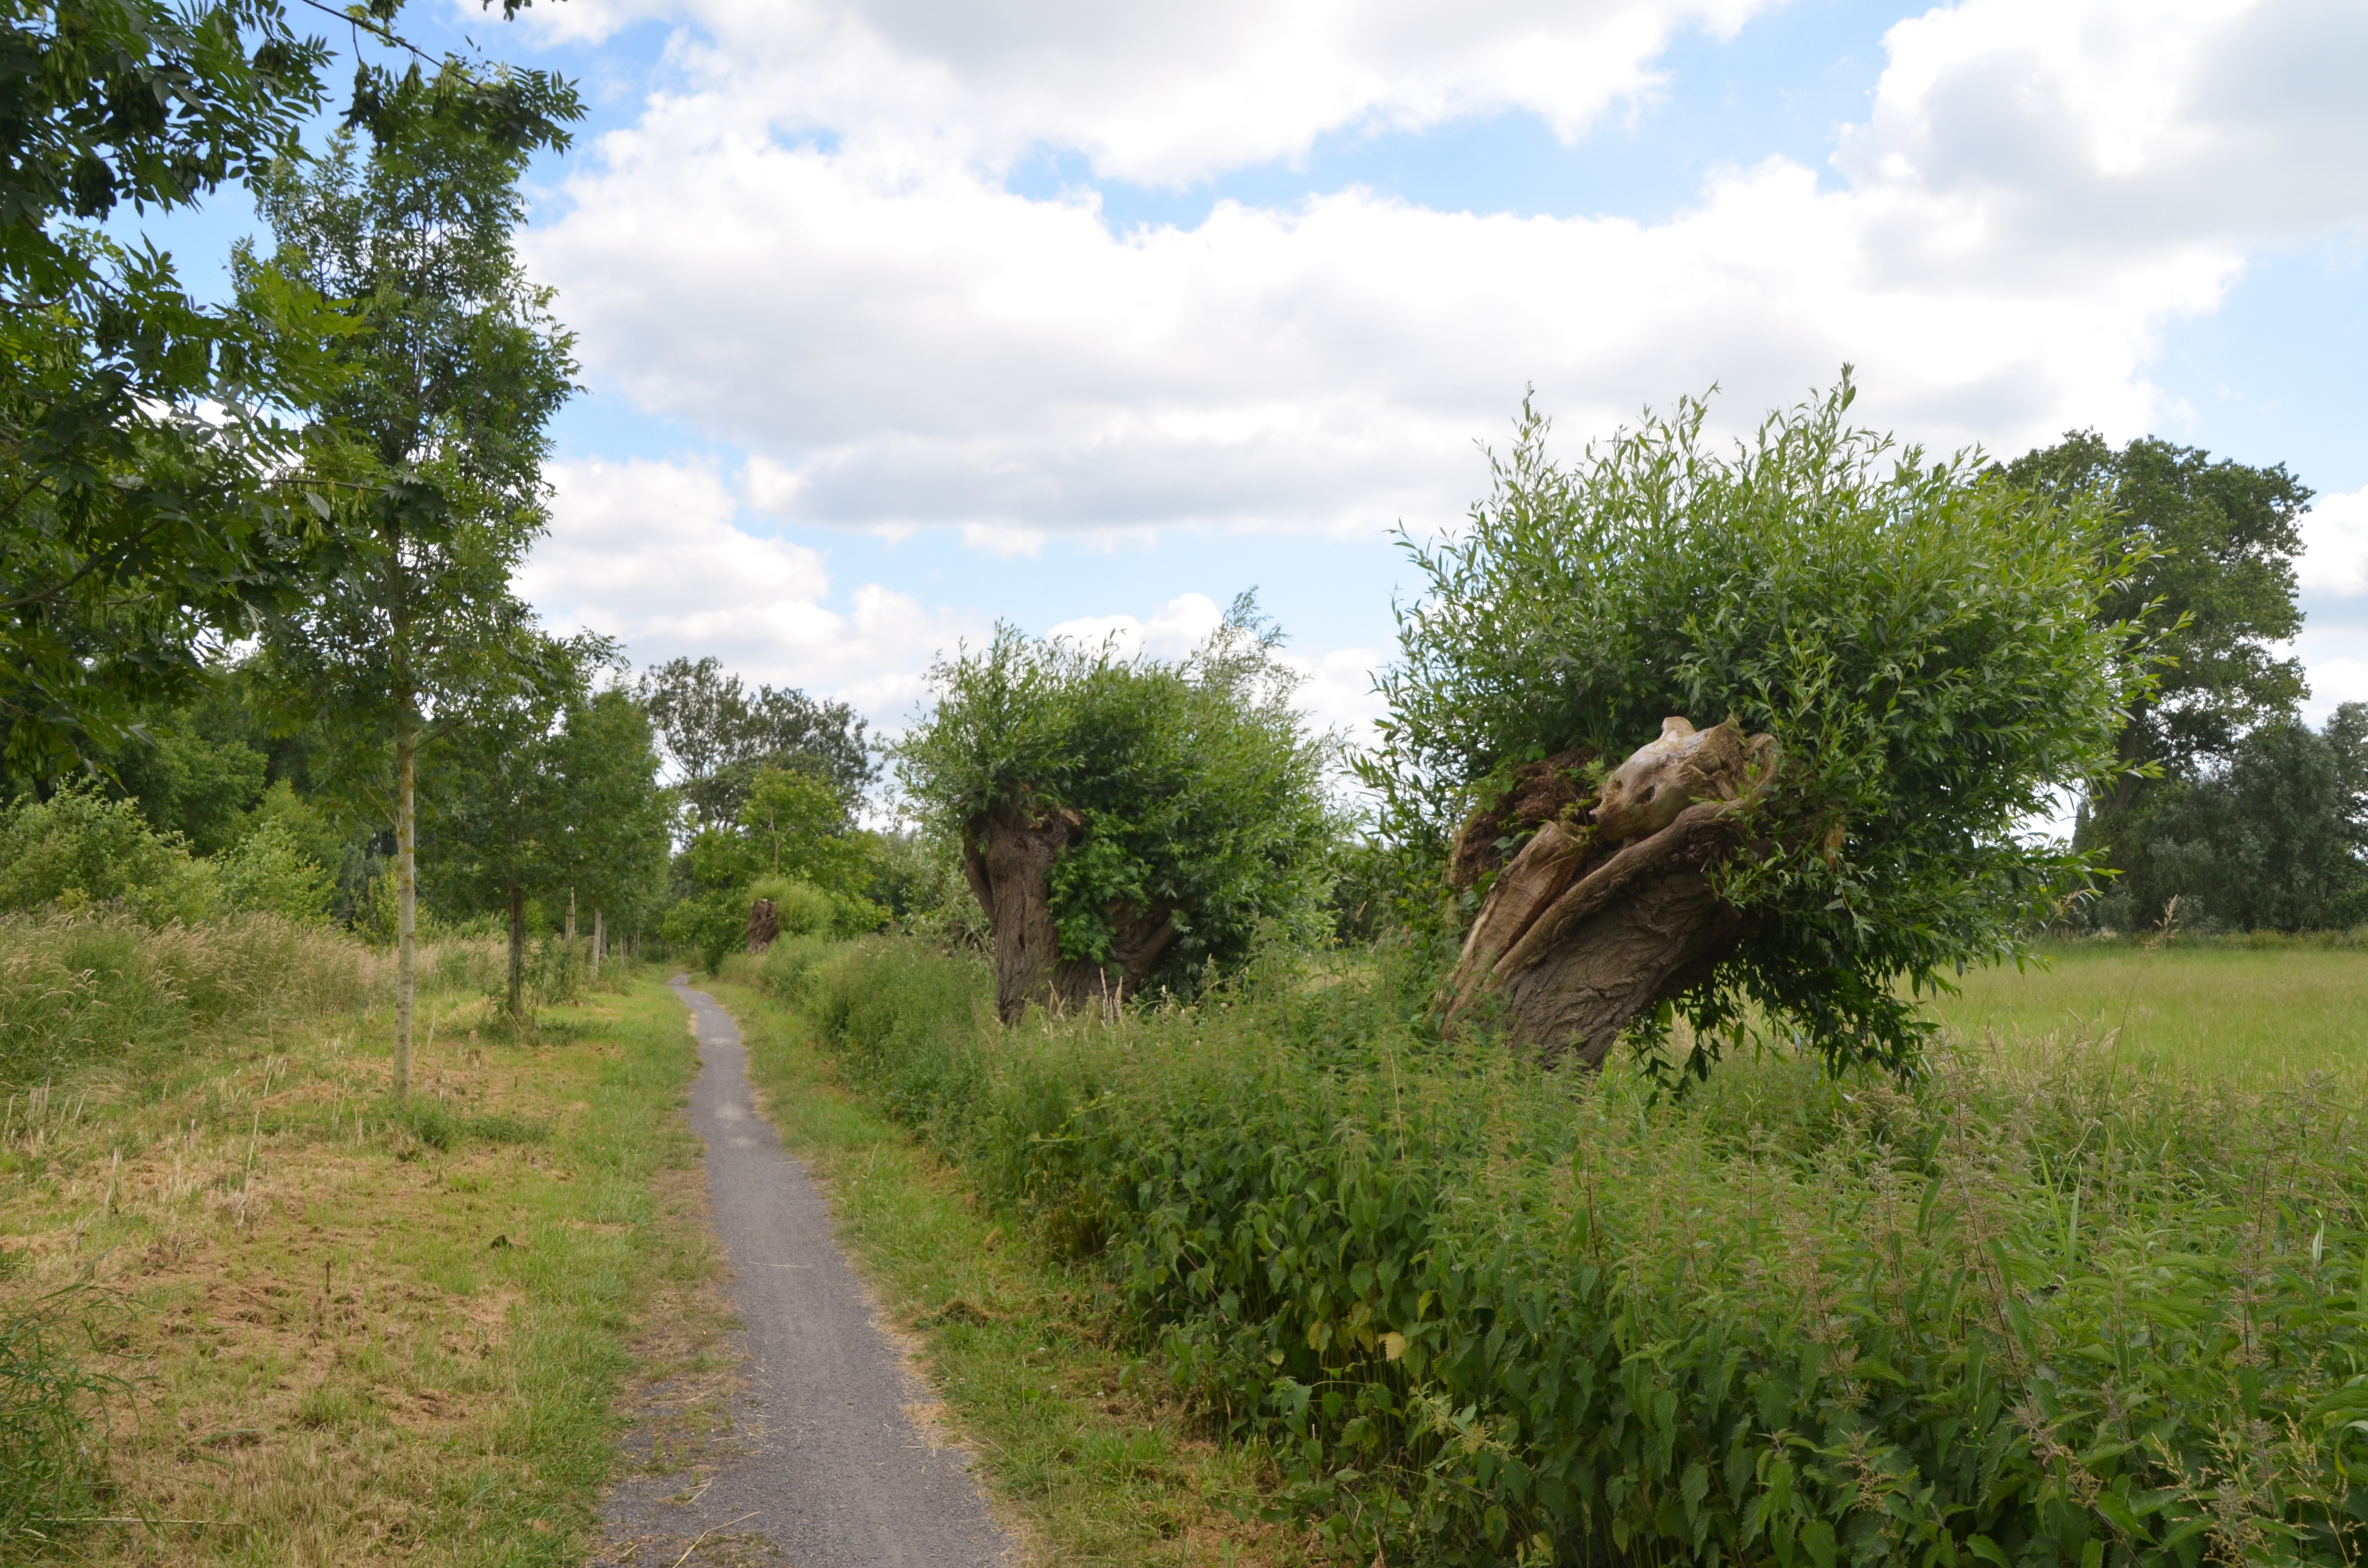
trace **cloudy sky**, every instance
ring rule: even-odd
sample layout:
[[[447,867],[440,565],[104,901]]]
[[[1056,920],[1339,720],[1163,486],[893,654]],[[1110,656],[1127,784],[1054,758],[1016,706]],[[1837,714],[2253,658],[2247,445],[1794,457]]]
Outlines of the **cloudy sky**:
[[[1411,576],[1388,534],[1452,525],[1486,483],[1479,442],[1500,441],[1527,385],[1569,444],[1714,381],[1731,429],[1857,365],[1868,419],[1931,445],[2016,453],[2074,427],[2163,436],[2250,462],[2283,461],[2319,494],[2305,570],[2314,714],[2368,689],[2368,10],[2354,0],[1967,0],[1936,8],[1839,0],[1215,0],[1190,6],[1058,0],[566,0],[502,26],[470,4],[448,16],[485,48],[578,77],[594,116],[575,150],[539,165],[526,254],[576,332],[589,392],[561,421],[555,525],[525,585],[549,617],[620,634],[637,661],[712,653],[750,676],[845,696],[892,730],[910,717],[931,654],[1007,619],[1030,631],[1119,629],[1165,651],[1193,641],[1235,592],[1255,586],[1313,674],[1308,701],[1327,721],[1358,722]]]

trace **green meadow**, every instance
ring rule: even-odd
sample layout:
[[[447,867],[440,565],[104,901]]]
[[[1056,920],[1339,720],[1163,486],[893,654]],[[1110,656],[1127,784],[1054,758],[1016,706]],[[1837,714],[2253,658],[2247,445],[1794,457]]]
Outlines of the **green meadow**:
[[[2131,1066],[2158,1067],[2262,1087],[2318,1074],[2351,1079],[2368,1067],[2368,949],[2291,944],[2259,946],[2175,943],[2151,949],[2135,943],[2050,943],[2031,966],[1967,971],[1955,995],[1937,998],[1928,1009],[1951,1039],[1967,1047],[2074,1049]]]

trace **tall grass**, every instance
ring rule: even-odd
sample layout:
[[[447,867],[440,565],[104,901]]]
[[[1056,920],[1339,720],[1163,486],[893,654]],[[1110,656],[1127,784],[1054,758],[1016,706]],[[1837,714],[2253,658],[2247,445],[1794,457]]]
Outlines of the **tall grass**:
[[[0,1085],[25,1087],[146,1048],[178,1045],[201,1031],[347,1012],[392,996],[394,957],[320,925],[263,913],[238,915],[190,926],[152,927],[121,912],[71,914],[46,911],[0,915]],[[422,944],[418,967],[422,990],[490,995],[502,989],[505,960],[501,939],[478,936]]]
[[[1290,1477],[1290,1500],[1360,1555],[1418,1562],[2351,1562],[2367,1540],[2368,1374],[2368,1163],[2360,1103],[2322,1084],[2261,1093],[2135,1070],[2093,1052],[1948,1059],[1918,1083],[1826,1077],[1813,1062],[1732,1062],[1692,1096],[1671,1101],[1638,1074],[1542,1073],[1483,1044],[1442,1045],[1420,1028],[1427,975],[1270,961],[1202,1005],[1123,1017],[994,1028],[982,970],[906,941],[830,949],[784,942],[757,971],[834,1041],[845,1076],[963,1165],[987,1199],[1053,1245],[1107,1268],[1140,1332],[1219,1424],[1270,1446]]]

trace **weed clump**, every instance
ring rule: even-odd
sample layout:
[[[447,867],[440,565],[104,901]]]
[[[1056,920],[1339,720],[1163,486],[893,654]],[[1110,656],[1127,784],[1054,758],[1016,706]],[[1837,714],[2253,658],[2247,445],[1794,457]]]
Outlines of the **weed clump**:
[[[92,1309],[108,1306],[104,1292],[80,1280],[0,1315],[0,1554],[15,1560],[48,1550],[60,1528],[102,1510],[97,1506],[105,1489],[105,1417],[108,1402],[130,1390],[120,1378],[92,1369],[74,1355],[72,1339],[89,1333]]]
[[[523,1143],[543,1142],[550,1132],[546,1123],[502,1114],[473,1116],[455,1112],[439,1100],[417,1096],[386,1103],[381,1112],[387,1125],[424,1147],[447,1153],[467,1141],[498,1143]]]
[[[1426,976],[1371,963],[1269,961],[1193,1006],[996,1027],[985,967],[906,940],[780,948],[754,977],[802,1008],[834,1044],[845,1076],[963,1165],[985,1195],[1049,1246],[1100,1260],[1137,1329],[1218,1425],[1268,1447],[1288,1477],[1288,1500],[1360,1555],[1418,1562],[2051,1562],[2354,1560],[2368,1505],[2351,1479],[2368,1465],[2368,1107],[2324,1085],[2259,1094],[2135,1073],[2095,1053],[1944,1059],[1918,1080],[1834,1075],[1811,1060],[1736,1060],[1679,1098],[1636,1072],[1545,1072],[1482,1043],[1443,1044],[1424,1029]]]

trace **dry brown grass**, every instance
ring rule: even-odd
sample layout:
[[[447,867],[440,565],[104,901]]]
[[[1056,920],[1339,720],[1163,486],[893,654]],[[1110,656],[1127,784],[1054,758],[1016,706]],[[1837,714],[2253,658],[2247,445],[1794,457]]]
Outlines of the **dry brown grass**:
[[[620,1318],[669,1274],[699,1275],[697,1215],[651,1199],[654,1176],[678,1181],[696,1156],[674,1110],[689,1072],[676,1003],[655,984],[550,1012],[539,1043],[495,1044],[477,997],[449,992],[430,999],[437,1042],[421,1053],[413,1107],[400,1114],[386,1100],[386,1017],[375,1009],[303,1020],[277,1009],[266,1026],[144,1050],[16,1098],[0,1125],[0,1309],[80,1277],[111,1292],[98,1325],[106,1368],[131,1380],[137,1395],[110,1411],[112,1513],[148,1523],[92,1527],[68,1544],[85,1561],[142,1564],[580,1562],[611,1453],[607,1396],[629,1366]],[[377,960],[355,966],[367,997]]]

